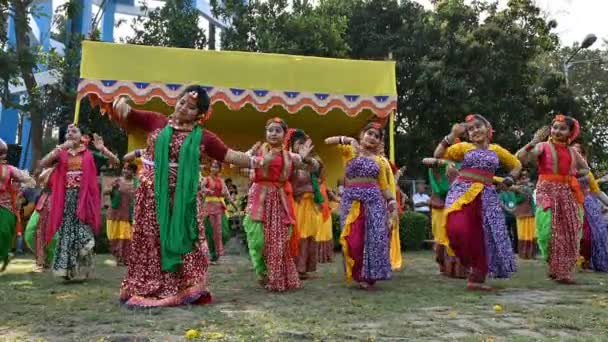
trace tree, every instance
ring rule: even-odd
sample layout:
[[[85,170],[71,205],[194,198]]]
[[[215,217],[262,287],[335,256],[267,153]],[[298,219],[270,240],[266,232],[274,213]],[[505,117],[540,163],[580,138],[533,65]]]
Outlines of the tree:
[[[139,16],[133,20],[131,26],[135,32],[134,36],[127,39],[127,43],[143,45],[173,47],[202,49],[206,46],[207,42],[204,31],[199,26],[199,12],[193,5],[191,0],[169,0],[165,2],[164,6],[151,10],[144,4],[141,9],[148,14],[145,16]]]
[[[398,163],[407,165],[414,174],[423,175],[420,158],[431,154],[435,145],[449,130],[452,124],[461,121],[467,113],[476,112],[485,115],[492,123],[496,131],[495,140],[509,149],[516,149],[531,131],[546,121],[548,108],[537,106],[538,94],[557,96],[558,83],[543,84],[544,76],[535,62],[539,56],[555,50],[558,45],[557,37],[552,33],[554,23],[545,21],[530,0],[511,0],[506,9],[500,10],[493,4],[474,2],[470,5],[461,0],[437,1],[434,11],[426,11],[411,1],[370,0],[364,2],[358,14],[353,15],[349,23],[349,43],[356,58],[379,58],[390,50],[397,62],[397,79],[399,98],[399,107],[397,115],[397,140]]]
[[[14,61],[18,69],[28,94],[27,99],[27,104],[20,108],[28,113],[31,121],[30,136],[30,140],[32,148],[32,159],[37,160],[41,159],[42,147],[43,123],[43,117],[40,96],[40,90],[37,85],[34,75],[37,69],[38,54],[35,49],[30,48],[28,36],[29,30],[29,17],[31,14],[36,15],[32,6],[34,0],[9,0],[9,4],[12,11],[16,41],[14,49],[15,57]]]
[[[593,166],[600,168],[603,172],[608,171],[608,166],[605,162],[607,155],[606,148],[608,144],[608,42],[604,41],[602,49],[589,49],[581,51],[574,60],[574,63],[569,73],[569,87],[567,91],[575,100],[572,107],[576,110],[571,113],[578,118],[581,123],[582,128],[581,141],[587,145]],[[561,70],[562,64],[573,52],[573,48],[564,48],[551,55],[552,60],[550,65]]]
[[[288,1],[284,0],[252,1],[228,0],[223,2],[221,6],[216,2],[212,2],[215,14],[230,22],[230,27],[222,31],[222,47],[227,50],[262,52],[320,56],[325,57],[347,57],[349,49],[345,39],[348,19],[344,16],[330,11],[338,2],[334,0],[322,0],[315,6],[311,1],[303,0],[291,1],[291,8]]]

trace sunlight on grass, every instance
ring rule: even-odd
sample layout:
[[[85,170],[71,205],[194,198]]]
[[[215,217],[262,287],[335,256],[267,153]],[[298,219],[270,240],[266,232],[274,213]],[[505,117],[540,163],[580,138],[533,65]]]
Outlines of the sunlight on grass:
[[[489,282],[502,290],[490,294],[465,291],[465,280],[448,279],[437,274],[432,254],[428,252],[405,253],[408,263],[403,271],[396,273],[392,281],[378,283],[377,291],[366,292],[344,282],[340,257],[332,264],[321,265],[314,279],[306,281],[303,289],[283,294],[270,293],[260,288],[246,256],[226,256],[220,265],[210,267],[210,287],[216,302],[209,306],[157,309],[129,310],[118,305],[118,291],[125,267],[117,267],[110,255],[97,256],[97,279],[81,284],[65,284],[48,273],[31,273],[32,260],[16,259],[0,277],[0,303],[2,315],[0,322],[0,340],[44,340],[96,341],[113,340],[113,336],[148,337],[155,341],[182,341],[189,330],[195,330],[199,337],[194,340],[244,341],[343,341],[407,339],[417,340],[474,341],[523,341],[549,339],[593,340],[594,336],[608,336],[608,299],[602,275],[585,273],[577,274],[577,279],[584,285],[569,287],[558,286],[545,277],[545,263],[538,261],[520,262],[519,272],[511,280]]]

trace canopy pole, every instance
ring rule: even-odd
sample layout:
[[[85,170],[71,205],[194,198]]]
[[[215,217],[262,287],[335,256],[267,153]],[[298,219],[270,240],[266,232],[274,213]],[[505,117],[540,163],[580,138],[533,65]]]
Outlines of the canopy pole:
[[[395,122],[395,113],[391,111],[389,118],[389,157],[391,162],[395,163],[395,144],[394,140]]]
[[[78,125],[79,119],[81,99],[77,98],[75,106],[74,119],[73,123]]]

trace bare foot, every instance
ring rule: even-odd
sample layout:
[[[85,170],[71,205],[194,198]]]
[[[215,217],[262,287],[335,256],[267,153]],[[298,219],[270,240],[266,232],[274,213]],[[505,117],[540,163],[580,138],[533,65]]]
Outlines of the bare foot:
[[[258,281],[261,286],[264,287],[268,284],[268,279],[267,277],[263,277]]]
[[[495,289],[489,286],[485,285],[481,283],[468,282],[467,286],[467,290],[473,290],[489,292],[495,291]]]
[[[374,289],[373,285],[363,282],[359,282],[361,283],[358,283],[360,289],[364,290],[369,291]]]

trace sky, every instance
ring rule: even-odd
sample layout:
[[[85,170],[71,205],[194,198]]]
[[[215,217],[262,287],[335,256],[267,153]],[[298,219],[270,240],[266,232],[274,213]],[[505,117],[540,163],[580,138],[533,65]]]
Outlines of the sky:
[[[599,37],[598,42],[592,47],[597,48],[602,47],[601,38],[608,39],[608,25],[605,18],[608,14],[608,0],[536,0],[536,2],[548,19],[555,19],[558,23],[556,30],[563,45],[571,45],[582,40],[589,33],[594,33]],[[129,24],[127,22],[115,30],[115,40],[131,35],[132,31]],[[429,0],[412,0],[422,4],[427,8],[433,8]],[[117,19],[127,19],[130,21],[128,16],[117,15]],[[498,0],[501,6],[505,6],[508,0]],[[66,1],[65,0],[53,1],[56,6]],[[138,3],[143,0],[135,0]]]
[[[559,36],[562,44],[567,46],[577,42],[581,42],[588,33],[594,33],[599,37],[598,42],[592,47],[597,48],[601,47],[601,38],[608,39],[608,24],[606,24],[606,17],[608,14],[608,0],[536,0],[537,5],[548,19],[555,19],[558,23],[558,27],[554,30]],[[429,0],[414,0],[428,8],[433,8]],[[499,0],[500,5],[505,6],[508,0]]]

